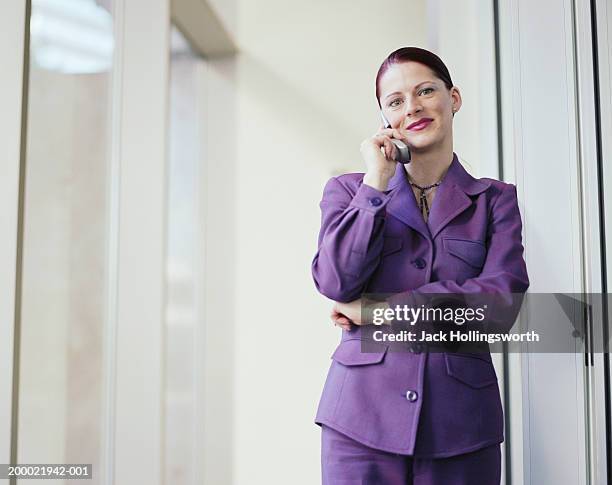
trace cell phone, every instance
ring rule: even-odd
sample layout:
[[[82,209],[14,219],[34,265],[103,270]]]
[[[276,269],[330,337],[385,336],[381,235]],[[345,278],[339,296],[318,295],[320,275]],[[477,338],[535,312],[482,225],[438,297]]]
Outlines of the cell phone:
[[[403,141],[396,139],[391,138],[392,143],[396,146],[397,150],[397,154],[395,160],[400,163],[405,164],[410,163],[411,159],[411,153],[407,145]],[[386,118],[381,109],[380,114],[385,128],[392,128],[389,122]]]

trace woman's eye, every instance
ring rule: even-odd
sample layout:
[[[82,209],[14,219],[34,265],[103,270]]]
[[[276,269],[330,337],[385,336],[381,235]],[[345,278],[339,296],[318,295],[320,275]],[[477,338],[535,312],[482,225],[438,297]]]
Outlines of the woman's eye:
[[[402,100],[400,99],[396,99],[392,101],[391,102],[389,105],[391,107],[397,107],[400,103],[401,105]]]
[[[420,94],[429,94],[435,90],[432,88],[426,88],[422,90],[421,89]]]

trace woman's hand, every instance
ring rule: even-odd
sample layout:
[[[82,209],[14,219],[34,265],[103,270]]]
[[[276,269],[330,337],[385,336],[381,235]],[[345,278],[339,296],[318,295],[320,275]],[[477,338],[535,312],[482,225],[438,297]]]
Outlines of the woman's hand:
[[[395,174],[397,162],[394,160],[397,155],[398,150],[391,140],[391,138],[395,138],[407,142],[399,130],[390,128],[385,128],[381,126],[377,133],[362,142],[360,150],[367,167],[366,175],[364,177],[364,183],[382,191],[387,189],[389,179]]]
[[[332,320],[336,326],[339,326],[345,330],[350,331],[353,325],[362,325],[361,314],[361,298],[348,303],[335,302],[331,314]]]
[[[383,300],[378,302],[372,302],[368,304],[368,321],[363,321],[362,316],[362,299],[358,299],[348,303],[335,302],[331,314],[332,320],[336,326],[340,326],[345,330],[350,331],[353,325],[358,325],[360,326],[373,324],[378,325],[390,325],[393,321],[385,318],[393,318],[387,316],[386,312],[390,307],[387,301]],[[378,321],[374,320],[378,317]],[[372,317],[370,320],[370,314]]]

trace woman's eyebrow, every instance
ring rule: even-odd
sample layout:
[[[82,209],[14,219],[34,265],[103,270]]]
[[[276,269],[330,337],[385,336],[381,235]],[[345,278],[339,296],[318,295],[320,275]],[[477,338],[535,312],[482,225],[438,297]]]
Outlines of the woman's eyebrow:
[[[429,83],[434,83],[436,82],[432,80],[428,80],[419,83],[412,88],[415,89],[424,84]],[[402,92],[396,91],[385,96],[385,99],[391,96],[392,96],[399,94],[403,94],[401,93]]]

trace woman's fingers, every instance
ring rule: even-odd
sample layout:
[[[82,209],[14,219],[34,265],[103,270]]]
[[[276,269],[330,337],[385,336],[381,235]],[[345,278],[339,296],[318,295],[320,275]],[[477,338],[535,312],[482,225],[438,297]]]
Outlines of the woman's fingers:
[[[332,319],[335,323],[344,324],[349,324],[352,322],[349,318],[342,314],[338,313],[332,315]]]
[[[390,138],[386,137],[385,137],[383,141],[384,150],[385,156],[388,160],[395,160],[397,153],[396,155],[397,148],[392,142]]]
[[[375,132],[375,136],[382,135],[388,136],[391,137],[395,136],[400,133],[399,130],[391,128],[382,128],[384,129],[380,129],[376,134]]]
[[[333,325],[340,327],[345,330],[350,331],[353,326],[353,324],[351,323],[339,323],[337,322]]]
[[[353,324],[349,321],[346,319],[341,320],[343,321],[336,321],[335,325],[340,327],[344,329],[345,330],[349,330],[352,328]]]
[[[383,134],[381,134],[373,137],[373,139],[375,143],[376,144],[382,148],[386,147],[385,146],[385,142],[391,143],[391,137],[387,135]]]
[[[340,327],[348,331],[350,330],[353,324],[346,316],[340,313],[333,309],[331,313],[331,318],[335,325]]]
[[[386,139],[384,140],[383,141],[383,151],[386,159],[388,160],[392,160],[392,150],[390,146],[390,142]]]
[[[395,144],[390,140],[389,141],[391,147],[391,151],[390,155],[389,160],[397,160],[398,156],[398,150]]]
[[[406,142],[406,133],[403,132],[398,129],[386,128],[384,128],[380,130],[373,136],[386,136],[390,138],[393,138],[401,140],[405,142]]]
[[[372,138],[377,144],[382,145],[383,139],[395,139],[403,141],[407,144],[407,138],[398,130],[386,130],[383,132],[375,134]]]

